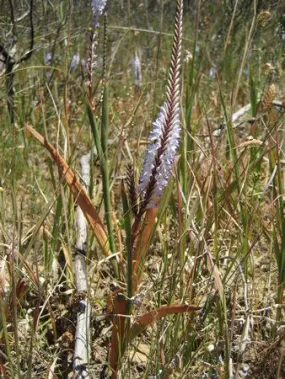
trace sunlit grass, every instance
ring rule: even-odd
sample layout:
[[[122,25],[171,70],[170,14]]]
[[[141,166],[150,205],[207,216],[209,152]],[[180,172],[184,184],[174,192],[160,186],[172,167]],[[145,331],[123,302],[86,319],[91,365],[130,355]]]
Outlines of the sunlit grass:
[[[87,105],[80,67],[69,73],[69,67],[73,54],[78,50],[84,58],[89,12],[84,6],[81,15],[75,5],[69,10],[63,2],[51,7],[35,5],[45,23],[37,22],[35,33],[38,45],[31,59],[15,71],[15,124],[10,124],[6,104],[4,77],[0,77],[1,130],[0,153],[0,220],[1,224],[0,301],[0,372],[3,377],[64,377],[71,372],[78,299],[76,295],[73,263],[75,240],[75,201],[57,167],[43,148],[25,128],[30,125],[48,139],[80,178],[79,159],[96,145],[100,157],[92,156],[90,198],[104,225],[113,259],[107,258],[90,227],[87,242],[88,299],[91,305],[91,347],[90,372],[97,378],[108,364],[107,346],[111,338],[111,290],[122,289],[127,296],[126,316],[138,316],[172,303],[194,304],[202,308],[199,312],[168,316],[158,320],[126,346],[121,346],[120,377],[134,378],[163,377],[200,378],[204,377],[238,378],[238,370],[247,370],[248,378],[273,378],[284,375],[283,357],[279,352],[282,334],[284,291],[284,107],[270,106],[263,110],[260,101],[273,83],[276,87],[275,100],[284,101],[284,45],[277,7],[265,21],[249,7],[247,14],[236,15],[231,30],[224,7],[208,4],[195,11],[186,8],[184,22],[182,89],[180,98],[182,135],[179,152],[152,228],[140,284],[136,292],[132,286],[131,214],[126,184],[127,165],[132,163],[136,179],[141,171],[147,136],[164,100],[171,48],[174,6],[166,1],[150,11],[129,1],[130,8],[121,9],[120,4],[110,5],[106,59],[108,81],[102,89],[102,63],[94,71],[95,100],[99,107],[95,115]],[[142,72],[142,87],[135,86],[131,64],[137,51],[141,54]],[[249,102],[252,108],[240,120],[239,126],[232,122],[232,114]],[[43,65],[43,52],[54,48],[54,62]],[[103,50],[103,37],[100,31],[98,41],[99,59]],[[96,134],[102,125],[106,134]]]

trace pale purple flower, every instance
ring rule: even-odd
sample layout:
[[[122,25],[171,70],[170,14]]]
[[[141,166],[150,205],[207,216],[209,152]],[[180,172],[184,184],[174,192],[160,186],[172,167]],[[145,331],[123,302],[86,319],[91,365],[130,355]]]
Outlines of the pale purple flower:
[[[46,51],[45,53],[44,51],[44,62],[46,65],[50,65],[52,61],[52,53],[50,51]]]
[[[103,12],[107,2],[107,0],[91,0],[91,6],[92,12],[93,14],[102,15]]]
[[[74,54],[71,61],[70,66],[70,72],[74,71],[79,66],[80,60],[80,55],[78,52]]]
[[[133,70],[134,80],[135,86],[140,87],[142,86],[142,77],[141,66],[141,62],[139,57],[136,52],[136,54],[134,59],[132,62],[132,66]]]
[[[180,129],[180,119],[179,121],[180,109],[179,97],[180,91],[180,66],[182,31],[183,0],[178,3],[175,31],[169,76],[169,82],[167,90],[167,99],[161,108],[158,116],[153,125],[149,138],[150,142],[147,148],[142,171],[139,182],[139,192],[142,200],[141,213],[145,209],[157,206],[157,200],[161,198],[164,189],[168,182],[172,167],[179,144]]]
[[[156,120],[153,124],[153,127],[149,137],[150,143],[148,146],[145,157],[142,172],[140,177],[139,192],[143,195],[153,174],[153,169],[157,164],[155,176],[156,182],[152,197],[153,199],[160,198],[164,189],[167,185],[171,170],[179,144],[180,128],[179,114],[180,110],[177,103],[172,110],[167,100],[163,106],[162,106],[159,114]],[[171,128],[167,125],[171,118]],[[159,164],[158,166],[156,160],[159,154]],[[149,206],[153,206],[154,204],[150,202]],[[169,131],[166,130],[168,127]]]
[[[4,74],[6,70],[5,59],[3,55],[1,53],[0,56],[0,77]]]
[[[96,59],[97,57],[95,53],[97,45],[97,40],[99,24],[99,20],[102,15],[107,2],[107,0],[91,0],[91,7],[93,15],[92,19],[92,23],[90,31],[90,36],[88,53],[86,61],[86,68],[85,70],[87,74],[86,86],[89,88],[89,92],[91,92],[93,74],[93,70],[96,64]]]
[[[248,67],[246,67],[245,69],[244,67],[243,74],[247,77],[249,77],[250,71]]]
[[[84,76],[86,73],[86,60],[83,58],[82,58],[80,63],[81,65],[81,69]]]
[[[216,66],[212,66],[209,72],[209,78],[214,79],[216,75],[217,71],[217,70]]]

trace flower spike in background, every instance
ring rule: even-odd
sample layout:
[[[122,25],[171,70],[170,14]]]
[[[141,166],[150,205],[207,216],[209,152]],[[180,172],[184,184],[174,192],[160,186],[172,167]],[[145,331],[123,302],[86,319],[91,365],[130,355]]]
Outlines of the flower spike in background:
[[[91,0],[91,6],[92,12],[94,16],[97,15],[101,16],[103,12],[106,5],[107,0]]]
[[[92,20],[91,27],[90,25],[88,36],[88,48],[86,62],[86,74],[87,72],[86,84],[89,101],[92,102],[92,91],[93,71],[96,64],[96,58],[97,58],[96,54],[97,38],[99,25],[99,21],[104,11],[107,1],[108,0],[91,0]]]

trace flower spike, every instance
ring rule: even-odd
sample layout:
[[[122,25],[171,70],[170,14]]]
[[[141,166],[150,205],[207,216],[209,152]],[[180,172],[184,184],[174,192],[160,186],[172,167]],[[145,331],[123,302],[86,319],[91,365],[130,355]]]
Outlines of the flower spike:
[[[97,15],[101,16],[103,12],[106,5],[107,0],[91,0],[91,7],[93,15]]]
[[[147,148],[145,156],[144,163],[139,183],[139,191],[142,201],[140,213],[143,213],[147,208],[156,207],[158,202],[162,195],[164,189],[167,185],[171,170],[179,144],[180,126],[180,79],[181,57],[182,26],[183,8],[183,0],[178,0],[177,5],[175,29],[172,51],[171,62],[170,66],[166,100],[161,108],[158,116],[153,125],[149,138],[150,142]]]
[[[96,52],[97,42],[99,23],[100,18],[104,11],[107,1],[108,0],[91,0],[92,20],[91,26],[90,26],[88,36],[89,41],[88,42],[88,47],[86,63],[86,74],[87,72],[86,84],[85,82],[87,88],[89,100],[91,100],[92,96],[92,91],[93,71],[96,64],[96,57],[97,59]]]

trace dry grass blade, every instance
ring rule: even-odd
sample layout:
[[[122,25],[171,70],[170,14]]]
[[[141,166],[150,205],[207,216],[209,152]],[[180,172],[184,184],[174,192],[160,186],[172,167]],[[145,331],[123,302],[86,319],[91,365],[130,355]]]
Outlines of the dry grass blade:
[[[20,310],[22,306],[22,301],[27,292],[29,288],[29,284],[28,281],[24,280],[25,279],[20,278],[17,283],[16,286],[16,295],[17,305],[17,309]],[[11,293],[7,304],[6,311],[6,319],[9,323],[12,319],[12,314],[13,298],[13,294]]]
[[[68,165],[64,159],[48,141],[29,124],[26,128],[50,153],[60,170],[62,176],[70,188],[76,202],[82,210],[88,222],[91,227],[98,242],[102,250],[106,255],[110,255],[109,245],[107,236],[102,221],[92,203],[85,190],[80,183],[77,177],[72,170]]]
[[[207,267],[212,276],[213,280],[214,278],[215,287],[219,294],[220,298],[223,303],[224,300],[224,289],[221,278],[220,273],[217,267],[214,263],[211,255],[209,251],[207,254]]]
[[[38,281],[38,280],[34,272],[30,266],[28,262],[25,258],[20,252],[16,252],[17,256],[17,257],[22,263],[26,270],[27,274],[29,277],[31,281],[34,285],[37,288],[39,284]]]

